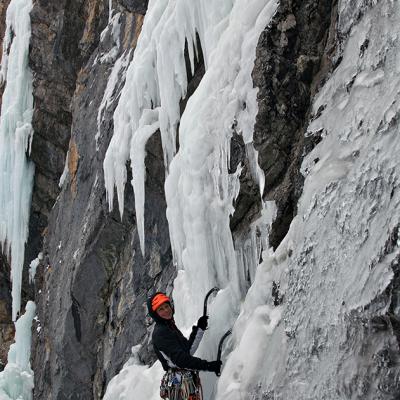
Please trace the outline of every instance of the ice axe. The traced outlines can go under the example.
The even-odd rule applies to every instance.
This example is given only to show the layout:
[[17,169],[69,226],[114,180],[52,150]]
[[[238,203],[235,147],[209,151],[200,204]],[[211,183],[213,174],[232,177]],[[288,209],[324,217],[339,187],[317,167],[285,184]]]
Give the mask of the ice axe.
[[[232,331],[230,328],[222,337],[220,340],[218,348],[217,361],[221,361],[222,350],[223,344],[226,339],[230,334],[231,336]],[[219,377],[221,374],[221,372],[215,374]]]
[[205,297],[204,302],[203,312],[203,316],[207,316],[207,312],[208,300],[212,293],[217,292],[221,289],[217,288],[219,287],[215,287],[208,291],[208,292]]

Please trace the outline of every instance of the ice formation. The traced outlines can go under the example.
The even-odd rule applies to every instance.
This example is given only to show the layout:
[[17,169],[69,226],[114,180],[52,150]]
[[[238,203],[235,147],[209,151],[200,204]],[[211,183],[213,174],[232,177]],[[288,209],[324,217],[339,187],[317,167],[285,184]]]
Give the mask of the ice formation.
[[[232,123],[236,121],[247,144],[251,144],[254,116],[257,111],[250,73],[257,37],[270,20],[277,2],[231,0],[214,5],[198,2],[205,7],[186,9],[184,2],[150,1],[140,40],[141,46],[129,70],[130,83],[140,81],[138,86],[127,84],[115,116],[118,126],[104,166],[110,205],[116,184],[121,211],[123,207],[123,188],[126,180],[125,163],[131,156],[143,178],[144,141],[156,127],[149,116],[148,130],[143,132],[145,109],[158,113],[168,171],[166,193],[172,246],[179,270],[173,292],[178,326],[187,330],[200,314],[202,297],[207,289],[216,285],[222,287],[210,309],[210,327],[197,354],[209,359],[215,357],[215,342],[224,329],[234,323],[234,332],[226,353],[223,373],[217,384],[210,374],[202,375],[207,398],[233,400],[247,398],[286,399],[332,399],[355,398],[376,399],[381,381],[391,378],[386,365],[381,365],[374,376],[363,365],[363,330],[361,319],[369,304],[386,289],[393,278],[392,263],[400,254],[398,241],[391,247],[386,243],[399,226],[399,162],[400,142],[398,134],[400,79],[400,10],[394,1],[369,2],[340,0],[338,29],[344,39],[338,54],[343,58],[318,95],[313,106],[315,118],[307,129],[308,135],[321,134],[323,139],[305,159],[302,166],[305,182],[297,213],[285,238],[275,252],[268,248],[268,234],[264,234],[262,246],[250,238],[234,249],[227,222],[237,190],[237,175],[229,175],[226,167]],[[206,75],[189,101],[180,122],[179,151],[174,157],[173,132],[179,117],[176,108],[186,89],[182,60],[184,38],[190,33],[188,42],[192,43],[197,28],[205,55]],[[122,399],[129,394],[137,399],[157,398],[151,388],[158,387],[161,371],[158,362],[150,369],[132,360],[109,385],[106,398]],[[258,224],[267,232],[274,215],[274,204],[267,203]],[[249,291],[239,283],[244,264],[253,278]],[[135,189],[135,196],[141,196],[137,216],[143,218],[143,195]],[[385,344],[375,340],[369,351],[379,353]],[[282,304],[273,297],[274,285],[278,285]],[[129,386],[131,380],[140,383],[140,392]],[[132,148],[138,134],[142,140],[140,148]],[[262,179],[256,165],[253,169],[261,184]],[[175,95],[164,99],[164,89]],[[261,247],[263,261],[257,266]],[[355,343],[349,343],[349,335],[354,335]],[[162,52],[175,54],[171,60]]]
[[26,154],[30,152],[30,145],[33,133],[31,124],[33,109],[32,82],[32,74],[28,67],[29,42],[31,31],[30,18],[29,13],[32,7],[32,0],[12,0],[7,9],[5,38],[3,44],[3,51],[1,71],[1,80],[6,84],[2,99],[0,119],[0,170],[2,174],[0,185],[0,242],[5,253],[9,254],[11,262],[12,296],[13,305],[12,311],[14,321],[20,308],[20,298],[24,252],[24,248],[28,233],[28,225],[34,168],[33,163],[27,160]]
[[15,324],[16,330],[15,339],[15,343],[11,345],[8,355],[8,362],[3,372],[0,372],[0,400],[32,400],[32,391],[34,384],[33,372],[30,366],[31,342],[31,335],[32,322],[35,315],[36,308],[35,303],[29,301],[26,306],[25,314],[19,318]]
[[[228,219],[233,210],[232,201],[238,196],[240,168],[233,174],[228,174],[230,141],[234,125],[243,136],[245,143],[251,145],[254,121],[257,111],[256,95],[251,76],[259,36],[271,19],[277,7],[277,1],[236,1],[220,3],[179,1],[175,2],[150,2],[134,58],[127,74],[127,80],[114,116],[115,133],[107,153],[104,168],[110,208],[113,203],[113,191],[116,184],[121,215],[123,208],[123,193],[126,180],[126,160],[131,160],[138,228],[143,252],[144,246],[143,212],[144,204],[144,162],[146,141],[157,129],[161,130],[166,167],[169,174],[166,184],[167,213],[174,255],[179,271],[174,287],[177,323],[184,330],[188,330],[201,313],[201,306],[204,295],[212,286],[223,287],[211,307],[210,328],[198,353],[209,360],[216,357],[216,342],[227,326],[232,326],[239,312],[240,300],[246,292],[241,283],[243,264],[237,263]],[[185,39],[189,44],[192,68],[194,64],[194,51],[191,47],[198,32],[205,59],[206,72],[199,87],[189,100],[180,123],[179,136],[180,148],[174,158],[176,128],[180,118],[178,101],[186,95],[187,80],[184,59]],[[130,387],[129,380],[136,380],[140,367],[129,365],[110,383],[106,396],[121,398],[129,391],[116,392],[118,386]],[[262,224],[268,226],[274,214],[274,205],[267,203]],[[247,262],[254,275],[259,255],[251,254]],[[214,388],[215,378],[206,376],[206,392]],[[149,389],[157,387],[160,374],[156,374],[155,379],[148,381]],[[261,186],[263,177],[256,168],[255,172]],[[141,391],[128,393],[141,399]],[[158,363],[153,368],[161,368]]]
[[[218,399],[240,400],[244,394],[261,393],[267,398],[286,399],[295,395],[298,400],[327,398],[331,399],[358,398],[368,399],[391,398],[383,384],[395,379],[384,365],[380,366],[375,375],[371,374],[374,362],[372,355],[384,350],[385,340],[370,343],[368,351],[364,347],[364,324],[368,317],[368,306],[384,292],[393,278],[392,263],[400,255],[399,242],[391,250],[387,245],[388,238],[398,229],[400,198],[397,190],[400,173],[397,157],[400,147],[398,135],[399,96],[400,90],[399,68],[400,40],[397,27],[400,21],[400,11],[393,1],[385,1],[371,5],[356,25],[355,5],[342,0],[339,4],[340,16],[339,29],[349,35],[344,45],[341,62],[320,92],[313,106],[314,114],[319,116],[308,126],[308,135],[322,133],[323,141],[303,160],[302,171],[306,178],[297,214],[285,239],[274,253],[263,257],[266,261],[258,267],[255,281],[244,302],[241,314],[235,325],[235,344],[218,385]],[[271,305],[271,298],[259,301],[254,296],[257,287],[267,275],[281,284],[281,291],[288,299],[280,307],[285,323],[278,324],[272,333],[265,330],[263,335],[254,335],[268,319],[261,316]],[[257,342],[257,347],[266,350],[262,358],[250,352]],[[376,306],[383,316],[387,311],[386,304]],[[360,47],[369,42],[360,58]],[[261,323],[252,325],[258,317]],[[269,289],[265,281],[261,287]],[[277,321],[269,315],[271,322]]]
[[[225,60],[225,67],[232,61],[240,71],[228,66],[229,74],[218,84],[221,91],[226,86],[225,104],[230,104],[224,119],[226,124],[234,124],[233,118],[237,112],[239,126],[246,141],[250,140],[246,127],[255,115],[255,93],[247,90],[243,81],[247,79],[254,57],[237,59],[236,55],[228,50],[226,30],[236,25],[237,31],[233,32],[237,40],[230,41],[237,49],[237,43],[243,44],[240,54],[250,54],[255,42],[258,38],[256,29],[251,29],[250,24],[258,21],[262,23],[266,22],[265,9],[273,10],[277,2],[266,2],[253,1],[249,4],[240,21],[231,20],[246,7],[239,1],[211,2],[204,0],[192,3],[186,0],[170,1],[161,1],[150,1],[144,24],[135,52],[135,56],[127,72],[127,82],[123,88],[118,106],[114,114],[114,134],[106,155],[104,163],[105,183],[110,210],[113,206],[114,186],[116,186],[120,212],[122,216],[124,205],[124,188],[127,180],[126,163],[130,159],[139,169],[144,170],[144,149],[145,141],[138,136],[145,134],[147,138],[158,129],[157,124],[153,125],[154,131],[143,133],[141,117],[147,118],[147,113],[157,109],[164,154],[164,159],[167,172],[172,159],[175,155],[177,127],[180,120],[180,100],[185,97],[187,88],[187,74],[184,57],[185,45],[187,43],[192,70],[196,54],[196,34],[199,37],[207,70],[214,59],[213,53],[223,47],[231,54],[232,60]],[[144,209],[144,193],[138,193],[145,186],[132,180],[136,199],[135,203],[138,225],[143,227]],[[144,251],[144,238],[142,230],[140,236],[142,250]],[[239,115],[238,110],[242,108],[244,103],[249,107]],[[223,127],[224,131],[231,129],[228,125]],[[142,146],[134,147],[139,141]],[[246,41],[242,36],[247,32]],[[229,95],[228,90],[235,91]],[[221,70],[215,73],[222,74]]]
[[64,166],[63,172],[61,176],[58,184],[61,189],[63,185],[64,185],[65,181],[68,176],[69,172],[68,166],[69,162],[69,151],[67,151],[67,153]]
[[115,92],[118,87],[119,82],[123,81],[125,78],[123,75],[121,80],[121,74],[124,75],[130,59],[130,52],[126,51],[118,58],[113,67],[109,78],[107,84],[100,107],[99,107],[97,119],[97,132],[95,137],[96,143],[96,149],[98,149],[98,141],[100,136],[101,130],[101,123],[103,119],[104,113],[112,103],[115,100],[113,96]]
[[29,272],[29,279],[30,283],[33,283],[35,278],[37,268],[40,263],[43,259],[43,255],[44,254],[40,253],[39,254],[36,259],[35,259],[30,263]]

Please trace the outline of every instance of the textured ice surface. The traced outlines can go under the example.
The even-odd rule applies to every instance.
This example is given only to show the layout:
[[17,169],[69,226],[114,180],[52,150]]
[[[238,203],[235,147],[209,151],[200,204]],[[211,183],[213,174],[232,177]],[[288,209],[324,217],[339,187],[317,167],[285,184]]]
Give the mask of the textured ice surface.
[[[383,364],[378,368],[380,354],[390,339],[390,331],[379,340],[366,325],[372,315],[383,315],[388,311],[385,303],[369,306],[383,293],[393,277],[392,264],[400,254],[398,246],[388,248],[387,243],[393,232],[398,229],[400,196],[398,188],[400,172],[398,157],[400,149],[398,116],[400,85],[399,67],[400,45],[399,36],[400,10],[396,2],[384,1],[359,8],[363,12],[358,20],[352,17],[353,5],[348,2],[341,2],[342,17],[340,29],[350,22],[344,17],[349,13],[353,26],[344,45],[343,59],[320,93],[314,105],[314,112],[325,107],[320,117],[311,123],[308,129],[309,133],[322,131],[324,139],[305,160],[302,167],[306,177],[303,196],[300,201],[298,215],[293,222],[288,235],[293,243],[293,254],[289,262],[288,302],[285,312],[286,328],[290,333],[287,363],[288,374],[283,382],[282,400],[290,393],[297,392],[298,399],[362,399],[393,399],[400,371]],[[386,381],[391,381],[391,391],[385,389]]]
[[16,330],[15,339],[15,343],[11,345],[8,355],[8,362],[3,372],[0,372],[0,400],[32,400],[32,391],[34,384],[33,372],[30,366],[31,342],[31,335],[32,321],[35,315],[36,308],[35,303],[29,301],[26,306],[25,314],[19,318],[15,325]]
[[29,279],[30,283],[34,283],[36,272],[38,266],[43,259],[43,254],[41,253],[39,253],[36,259],[35,259],[30,263],[29,272]]
[[[244,136],[246,142],[251,141],[252,133],[251,125],[256,113],[256,93],[252,86],[250,75],[254,61],[254,49],[261,29],[265,27],[267,16],[276,7],[276,2],[251,1],[245,11],[241,1],[233,1],[211,2],[203,0],[192,2],[186,0],[168,1],[150,1],[141,34],[139,38],[133,61],[128,69],[126,83],[122,92],[118,106],[114,114],[114,135],[108,149],[104,163],[105,182],[110,209],[113,205],[114,187],[116,186],[121,216],[123,212],[123,195],[127,177],[126,170],[126,163],[129,159],[139,168],[144,170],[144,159],[145,153],[142,148],[146,144],[139,135],[151,136],[149,132],[143,133],[141,119],[148,110],[157,109],[167,172],[176,150],[176,141],[177,127],[180,120],[180,100],[186,96],[187,84],[187,75],[184,57],[185,44],[187,43],[192,70],[194,68],[196,33],[199,36],[207,70],[211,68],[213,72],[207,74],[207,85],[223,104],[219,105],[219,111],[223,110],[218,124],[213,127],[221,130],[218,136],[230,134],[232,124],[237,123]],[[134,187],[136,213],[139,225],[143,227],[144,209],[144,193],[139,192],[144,185],[136,185],[134,177],[133,182]],[[215,109],[208,125],[213,126],[217,116]],[[218,105],[217,99],[209,99],[206,104]],[[202,97],[198,97],[200,102],[204,97],[206,88],[202,88]],[[144,239],[142,232],[140,236],[143,251]],[[137,148],[135,144],[139,141],[144,144]],[[181,126],[181,138],[186,137]],[[196,121],[200,118],[193,115],[192,121]],[[226,142],[220,151],[226,151]],[[191,127],[186,123],[186,131]],[[214,88],[215,83],[220,93]],[[258,22],[258,28],[253,27]],[[223,58],[222,64],[217,64]]]
[[[381,331],[372,328],[371,319],[381,316],[385,320],[391,300],[386,289],[393,279],[393,269],[400,257],[398,234],[400,197],[399,185],[400,45],[399,35],[400,11],[397,1],[340,1],[338,29],[341,40],[336,58],[343,57],[319,93],[313,106],[314,118],[307,129],[308,135],[320,135],[323,139],[304,160],[302,170],[305,177],[304,191],[298,205],[298,214],[293,221],[287,235],[274,253],[268,249],[268,234],[264,235],[262,261],[257,267],[261,245],[251,237],[238,241],[235,253],[228,225],[228,218],[237,189],[237,176],[226,173],[231,123],[237,120],[247,143],[251,143],[253,112],[251,96],[253,92],[246,73],[241,84],[238,71],[248,70],[241,60],[251,42],[259,33],[257,16],[266,25],[276,6],[273,2],[223,1],[226,16],[215,27],[219,40],[213,43],[213,52],[204,42],[207,68],[204,78],[189,102],[180,122],[180,149],[170,164],[166,190],[171,238],[174,254],[179,270],[174,289],[177,322],[186,332],[200,314],[202,297],[206,290],[215,285],[222,287],[210,308],[210,327],[197,354],[209,359],[215,357],[217,337],[234,322],[233,336],[227,343],[223,373],[217,385],[212,374],[202,374],[207,399],[324,400],[365,399],[397,399],[400,391],[398,343],[388,327]],[[107,391],[107,396],[123,399],[131,379],[142,384],[141,389],[152,396],[151,385],[158,387],[161,372],[155,373],[155,381],[147,380],[149,368],[137,366],[124,369]],[[153,9],[150,1],[149,18],[153,25],[144,28],[144,33],[163,28],[163,10],[180,2],[161,2]],[[258,229],[268,232],[268,225],[274,217],[274,205],[266,204]],[[164,85],[167,78],[154,68],[155,83]],[[249,115],[241,114],[240,100],[250,104]],[[126,119],[131,124],[139,124],[141,112]],[[130,133],[138,129],[125,130],[125,145],[131,143]],[[243,272],[250,277],[250,290],[243,282]],[[134,392],[136,399],[146,399],[138,392]],[[158,97],[155,106],[162,107],[163,102]],[[157,362],[152,368],[161,371]],[[114,174],[116,169],[104,169]]]
[[[239,303],[247,288],[242,286],[244,275],[244,263],[254,273],[258,260],[257,249],[242,252],[241,262],[237,263],[229,226],[229,216],[233,212],[232,201],[238,196],[240,168],[233,174],[228,174],[230,139],[235,125],[247,143],[251,142],[255,117],[257,112],[256,95],[251,76],[259,36],[272,17],[277,5],[276,1],[246,0],[216,2],[200,1],[195,3],[186,1],[150,1],[133,61],[128,70],[126,83],[114,116],[115,133],[107,153],[104,168],[110,207],[113,201],[114,184],[116,184],[121,214],[123,207],[123,192],[126,179],[126,159],[131,160],[137,220],[143,251],[144,163],[146,141],[159,127],[162,136],[166,166],[169,172],[166,185],[167,210],[174,256],[179,270],[174,286],[175,317],[179,327],[186,333],[200,315],[204,296],[211,287],[218,286],[222,288],[210,308],[210,327],[197,354],[208,359],[216,358],[216,343],[225,330],[232,325],[239,312]],[[184,58],[185,38],[188,42],[193,66],[195,32],[198,32],[205,58],[206,72],[200,85],[188,102],[180,123],[179,136],[180,148],[174,159],[176,127],[179,120],[179,100],[185,96],[187,82]],[[139,367],[126,366],[109,386],[105,398],[122,398],[128,390],[117,392],[119,385],[129,386],[129,381],[141,379],[141,385],[147,383],[149,392],[159,385],[160,372],[151,380],[138,377],[141,372]],[[214,389],[215,378],[208,374],[204,378],[204,387],[208,397]],[[264,216],[270,224],[275,206],[269,203]],[[145,399],[140,392],[134,391],[134,398]],[[257,179],[262,178],[256,169]],[[158,363],[153,368],[161,369]]]
[[28,55],[31,30],[29,13],[32,7],[32,0],[12,0],[7,9],[5,38],[3,44],[3,54],[1,70],[1,77],[6,86],[2,98],[0,121],[0,169],[1,173],[0,188],[0,242],[4,252],[11,256],[12,302],[12,312],[14,321],[20,308],[22,272],[24,257],[24,248],[28,233],[28,225],[34,167],[32,163],[27,160],[26,153],[29,153],[31,137],[33,132],[31,124],[33,109],[32,82],[32,74],[28,67]]
[[[252,330],[246,331],[230,357],[219,384],[219,398],[241,398],[227,390],[233,381],[238,383],[240,390],[268,399],[393,399],[399,396],[398,355],[390,353],[390,349],[399,349],[395,338],[388,329],[380,333],[372,328],[371,318],[387,314],[389,305],[385,297],[385,290],[393,278],[393,267],[398,261],[400,254],[398,245],[387,245],[399,228],[399,170],[398,156],[400,148],[398,119],[400,86],[399,69],[400,42],[398,28],[400,20],[400,11],[396,2],[384,1],[377,3],[360,4],[358,10],[354,11],[354,2],[340,2],[341,13],[339,28],[349,34],[343,44],[343,59],[319,94],[314,105],[314,114],[321,114],[308,126],[308,134],[322,134],[323,141],[304,159],[302,170],[306,178],[298,212],[284,241],[273,256],[278,266],[270,270],[288,271],[282,278],[282,291],[285,295],[282,321],[272,336],[265,335],[265,356],[256,363],[263,374],[248,373],[246,347],[237,357],[242,341],[253,336]],[[244,303],[244,309],[252,294],[252,287]],[[287,254],[281,261],[276,256],[280,254]]]

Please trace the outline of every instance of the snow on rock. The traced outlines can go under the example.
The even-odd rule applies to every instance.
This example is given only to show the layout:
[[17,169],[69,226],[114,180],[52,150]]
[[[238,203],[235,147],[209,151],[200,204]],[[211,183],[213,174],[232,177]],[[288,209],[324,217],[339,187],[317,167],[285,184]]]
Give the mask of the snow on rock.
[[15,324],[16,330],[15,339],[15,343],[11,345],[8,355],[8,362],[3,372],[0,373],[0,400],[31,400],[34,383],[33,372],[30,366],[31,342],[31,335],[32,322],[34,318],[36,309],[35,303],[29,301],[26,306],[25,314],[19,318]]
[[95,136],[96,144],[96,148],[98,151],[98,141],[100,136],[101,130],[101,123],[104,117],[104,113],[113,102],[115,100],[114,96],[117,91],[118,85],[121,81],[124,81],[125,77],[126,69],[128,66],[129,61],[131,57],[130,51],[126,51],[119,57],[113,66],[111,73],[108,80],[101,104],[98,110],[97,123],[97,132]]
[[109,21],[109,23],[106,28],[102,31],[100,38],[102,42],[108,33],[109,31],[113,42],[113,46],[109,52],[102,54],[99,60],[100,64],[107,63],[111,63],[115,61],[118,54],[121,43],[120,42],[121,20],[121,13],[116,13]]
[[28,225],[34,169],[33,164],[27,160],[26,153],[30,152],[30,145],[33,133],[31,123],[33,111],[32,80],[32,74],[28,66],[29,43],[31,32],[30,18],[29,13],[32,7],[32,0],[12,0],[7,10],[5,38],[3,44],[3,60],[1,68],[1,80],[6,84],[2,100],[0,119],[0,169],[2,176],[0,183],[0,242],[4,252],[9,254],[11,258],[12,298],[13,303],[12,312],[14,321],[20,308],[20,298],[24,252],[24,248],[28,233]]

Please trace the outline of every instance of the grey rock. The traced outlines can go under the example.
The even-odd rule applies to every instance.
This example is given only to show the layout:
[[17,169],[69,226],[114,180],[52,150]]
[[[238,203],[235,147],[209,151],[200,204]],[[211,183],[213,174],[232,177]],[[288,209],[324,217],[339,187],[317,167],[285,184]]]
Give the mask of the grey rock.
[[146,12],[148,4],[148,0],[121,0],[120,2],[122,6],[126,7],[126,9],[130,12],[142,14],[144,15]]
[[308,0],[306,1],[282,1],[271,23],[262,34],[259,40],[253,76],[255,86],[259,88],[258,96],[259,112],[256,119],[254,138],[254,145],[259,154],[259,163],[265,174],[265,184],[264,199],[277,201],[278,213],[270,237],[271,244],[275,249],[287,233],[290,223],[296,214],[296,205],[302,191],[303,179],[299,171],[305,151],[309,151],[313,148],[304,144],[304,131],[310,116],[310,106],[314,93],[330,69],[327,53],[331,51],[329,38],[334,35],[336,16],[335,1],[327,0],[322,1]]

